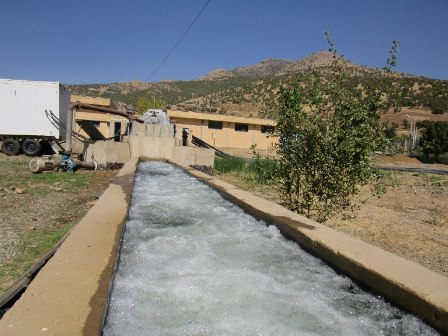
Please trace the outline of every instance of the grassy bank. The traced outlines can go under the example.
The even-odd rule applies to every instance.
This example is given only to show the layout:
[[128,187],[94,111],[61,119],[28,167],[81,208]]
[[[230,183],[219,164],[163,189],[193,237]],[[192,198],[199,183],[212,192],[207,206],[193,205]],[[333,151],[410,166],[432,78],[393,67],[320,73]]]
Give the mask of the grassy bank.
[[110,180],[116,173],[116,171],[96,171],[80,170],[74,173],[52,172],[37,174],[32,174],[28,168],[29,158],[24,156],[10,157],[0,154],[0,295],[3,293],[35,263],[44,255],[83,217],[96,200],[95,195],[106,189]]

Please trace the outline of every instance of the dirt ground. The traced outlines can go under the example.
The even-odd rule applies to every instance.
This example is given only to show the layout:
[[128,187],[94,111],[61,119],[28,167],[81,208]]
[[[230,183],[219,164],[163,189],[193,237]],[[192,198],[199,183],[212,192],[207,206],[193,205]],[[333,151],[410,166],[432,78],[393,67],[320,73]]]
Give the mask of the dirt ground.
[[448,207],[448,177],[407,173],[392,173],[389,177],[395,181],[386,187],[383,195],[373,197],[370,190],[363,190],[355,199],[355,204],[359,207],[355,212],[356,217],[351,219],[344,219],[344,215],[340,214],[328,220],[325,224],[335,229],[342,231],[407,259],[412,260],[435,272],[448,276],[448,223],[447,219]]
[[38,174],[32,174],[27,166],[31,158],[22,155],[9,157],[0,152],[0,295],[9,287],[53,246],[53,244],[84,216],[117,173],[116,170],[102,170],[97,171],[79,170],[74,173],[53,172]]
[[[431,270],[444,276],[448,276],[448,175],[443,175],[409,172],[397,172],[385,171],[383,181],[375,186],[365,186],[353,200],[357,208],[353,213],[340,213],[323,224],[343,232],[402,257],[418,263]],[[259,196],[281,204],[279,196],[271,187],[255,185],[245,182],[230,174],[224,174],[217,177],[247,190]],[[380,157],[377,163],[383,166],[408,167],[428,167],[415,159],[402,156]],[[448,169],[445,165],[429,166],[433,169]]]

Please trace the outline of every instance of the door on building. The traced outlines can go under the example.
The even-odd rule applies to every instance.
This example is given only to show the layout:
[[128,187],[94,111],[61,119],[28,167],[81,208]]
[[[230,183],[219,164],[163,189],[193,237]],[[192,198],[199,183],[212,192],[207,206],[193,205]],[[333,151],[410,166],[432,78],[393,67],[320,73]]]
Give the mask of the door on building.
[[114,141],[116,142],[120,142],[121,140],[121,131],[122,123],[120,122],[115,122],[114,125]]

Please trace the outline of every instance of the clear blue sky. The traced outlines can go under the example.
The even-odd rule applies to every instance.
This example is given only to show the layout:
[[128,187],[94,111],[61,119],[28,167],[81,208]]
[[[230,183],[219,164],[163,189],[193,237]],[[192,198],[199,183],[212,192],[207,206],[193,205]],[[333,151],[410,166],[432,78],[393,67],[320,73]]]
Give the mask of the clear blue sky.
[[[356,64],[380,67],[384,65],[393,38],[400,41],[397,71],[448,80],[448,0],[216,0],[212,0],[204,12],[171,56],[150,81],[177,79],[187,80],[199,77],[217,68],[229,69],[257,63],[266,58],[298,59],[328,47],[322,33],[329,30],[339,51]],[[55,0],[3,0],[0,8],[0,78],[59,81],[67,84],[84,83],[103,83],[136,80],[145,81],[174,45],[207,0],[81,0],[77,1]]]

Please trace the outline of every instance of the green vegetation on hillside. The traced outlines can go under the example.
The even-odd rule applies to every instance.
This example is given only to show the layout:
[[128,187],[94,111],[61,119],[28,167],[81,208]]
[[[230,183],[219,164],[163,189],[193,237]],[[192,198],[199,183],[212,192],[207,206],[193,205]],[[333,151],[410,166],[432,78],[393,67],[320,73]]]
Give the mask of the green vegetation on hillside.
[[192,98],[199,97],[226,90],[230,88],[241,86],[251,82],[252,78],[239,77],[216,81],[200,80],[160,82],[152,83],[148,83],[148,88],[140,90],[131,90],[124,92],[119,89],[119,84],[95,84],[73,85],[68,85],[69,89],[75,94],[90,96],[94,96],[110,98],[117,101],[121,101],[130,104],[136,105],[137,101],[140,97],[145,97],[154,95],[168,104],[176,104]]
[[[277,109],[276,102],[278,94],[278,88],[293,80],[299,83],[304,89],[308,89],[312,86],[313,71],[318,70],[321,74],[323,84],[322,89],[323,94],[330,95],[331,87],[324,84],[332,82],[331,57],[328,52],[319,52],[297,62],[281,60],[267,60],[255,65],[222,72],[222,76],[207,76],[199,80],[179,81],[165,81],[149,83],[137,82],[102,84],[69,85],[70,90],[75,94],[104,97],[136,106],[138,100],[144,97],[155,96],[169,106],[175,105],[180,110],[228,114],[233,114],[238,111],[243,116],[271,117]],[[441,114],[448,111],[448,81],[419,77],[376,69],[357,65],[341,58],[341,65],[346,68],[347,75],[347,87],[351,94],[366,101],[370,100],[379,89],[384,93],[382,99],[387,102],[382,109],[394,108],[395,112],[399,112],[402,107],[429,108],[435,114]],[[304,104],[308,103],[305,98]]]
[[436,160],[438,160],[440,155],[448,152],[448,122],[436,121],[436,122],[425,120],[416,124],[418,128],[422,129],[422,136],[420,140],[420,147],[422,151],[428,158],[431,153],[435,155]]
[[[293,79],[299,82],[305,88],[310,87],[313,77],[309,74],[296,74],[261,78],[255,79],[251,77],[234,77],[222,80],[209,80],[161,82],[151,83],[148,89],[122,92],[117,88],[98,84],[74,85],[68,86],[74,94],[104,97],[136,106],[139,98],[146,97],[154,95],[169,105],[177,105],[179,109],[226,113],[232,107],[236,110],[238,105],[249,105],[242,108],[255,116],[270,117],[276,108],[277,88]],[[384,108],[394,107],[396,112],[402,107],[423,107],[430,108],[433,114],[440,114],[448,112],[448,81],[438,80],[420,77],[398,76],[383,77],[367,75],[365,76],[351,76],[347,79],[350,85],[350,93],[368,100],[380,89],[388,96],[387,104]],[[185,102],[191,99],[201,97],[207,104],[202,103],[198,106],[197,102]],[[328,82],[332,79],[327,75],[323,74],[322,78]],[[330,94],[329,87],[323,87],[323,93]]]

